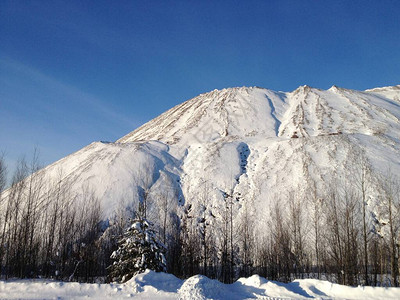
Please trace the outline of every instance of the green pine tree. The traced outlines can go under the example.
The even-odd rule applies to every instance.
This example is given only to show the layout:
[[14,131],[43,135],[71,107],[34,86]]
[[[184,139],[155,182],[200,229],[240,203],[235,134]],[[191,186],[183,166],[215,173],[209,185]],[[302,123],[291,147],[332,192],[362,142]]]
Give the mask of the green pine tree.
[[125,282],[132,278],[135,275],[143,272],[147,269],[159,272],[166,272],[165,250],[165,246],[157,240],[155,232],[150,227],[153,225],[145,219],[140,218],[131,221],[131,225],[129,227],[123,234],[121,238],[118,242],[118,249],[112,253],[111,258],[115,261],[109,268],[109,275],[112,281]]

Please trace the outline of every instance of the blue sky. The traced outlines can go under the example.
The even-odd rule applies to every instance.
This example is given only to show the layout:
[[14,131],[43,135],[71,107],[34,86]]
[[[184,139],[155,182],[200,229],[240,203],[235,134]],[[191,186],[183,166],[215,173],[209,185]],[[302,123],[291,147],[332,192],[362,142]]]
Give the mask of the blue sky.
[[276,90],[291,91],[304,84],[319,88],[326,89],[335,84],[342,87],[361,90],[374,87],[400,84],[400,1],[165,1],[0,1],[0,151],[4,151],[11,168],[17,159],[25,154],[30,155],[35,145],[40,150],[42,164],[48,164],[73,152],[94,141],[103,140],[113,141],[173,106],[206,91],[235,86],[259,86]]

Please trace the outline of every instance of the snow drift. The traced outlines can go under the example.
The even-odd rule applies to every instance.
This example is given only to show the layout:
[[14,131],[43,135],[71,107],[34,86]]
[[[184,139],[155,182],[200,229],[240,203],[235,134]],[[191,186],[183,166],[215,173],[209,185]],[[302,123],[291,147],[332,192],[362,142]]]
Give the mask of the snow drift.
[[370,287],[351,287],[334,284],[324,281],[312,279],[296,280],[290,283],[285,284],[273,281],[269,281],[257,275],[246,278],[241,278],[233,284],[224,284],[200,275],[194,276],[185,280],[181,280],[170,274],[158,273],[147,270],[146,272],[135,276],[125,284],[95,284],[71,283],[43,280],[30,280],[0,281],[0,299],[125,299],[129,298],[142,299],[183,299],[187,300],[224,299],[236,300],[243,299],[360,299],[364,300],[371,299],[400,299],[400,288]]

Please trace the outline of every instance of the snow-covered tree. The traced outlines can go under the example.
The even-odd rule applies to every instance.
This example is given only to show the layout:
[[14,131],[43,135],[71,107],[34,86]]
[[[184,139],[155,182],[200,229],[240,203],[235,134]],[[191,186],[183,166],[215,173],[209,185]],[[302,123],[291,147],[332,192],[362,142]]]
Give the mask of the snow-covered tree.
[[131,225],[129,227],[123,234],[121,238],[118,242],[118,249],[112,253],[111,257],[115,262],[109,267],[111,280],[121,282],[125,282],[135,275],[145,271],[147,269],[159,272],[166,271],[165,246],[157,240],[155,231],[151,229],[152,224],[145,219],[140,218],[131,221]]

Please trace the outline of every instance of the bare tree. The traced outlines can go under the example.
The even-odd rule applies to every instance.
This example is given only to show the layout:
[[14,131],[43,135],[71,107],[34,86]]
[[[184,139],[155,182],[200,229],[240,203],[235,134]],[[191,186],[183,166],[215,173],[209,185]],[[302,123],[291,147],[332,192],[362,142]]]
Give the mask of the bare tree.
[[209,200],[209,187],[207,182],[204,182],[202,186],[199,194],[199,198],[201,215],[199,222],[200,230],[200,234],[202,249],[202,254],[203,274],[207,277],[209,255],[210,249],[210,242],[209,244],[210,236],[209,228],[210,224],[210,220],[209,219],[211,215],[209,212],[209,206],[208,208]]
[[225,283],[229,283],[230,281],[231,274],[230,273],[229,250],[229,227],[230,229],[229,222],[229,206],[226,202],[225,204],[221,222],[222,222],[222,233],[221,231],[222,236],[220,238],[220,246],[219,254],[220,252],[221,269],[221,273],[220,280]]
[[4,242],[6,246],[5,255],[6,278],[10,275],[21,276],[20,271],[21,271],[22,243],[22,231],[19,225],[21,221],[21,212],[23,203],[26,184],[24,180],[27,176],[28,173],[25,159],[21,159],[18,163],[12,179],[12,184],[9,190],[7,202],[6,217],[4,221],[3,232]]
[[371,231],[369,227],[367,216],[367,201],[369,189],[370,188],[371,168],[368,162],[364,152],[360,150],[355,152],[354,155],[353,163],[347,167],[348,175],[349,179],[352,184],[351,188],[353,188],[355,193],[361,204],[362,216],[362,229],[363,251],[363,261],[364,281],[367,286],[369,284],[368,271],[369,262],[368,257],[368,251],[369,235]]
[[4,199],[2,194],[6,186],[7,182],[7,168],[4,157],[4,153],[0,153],[0,208],[3,203]]
[[321,234],[321,226],[322,228],[321,222],[322,212],[323,198],[318,198],[314,193],[312,200],[313,207],[313,211],[311,216],[312,220],[312,224],[314,233],[314,249],[316,262],[317,278],[320,279],[321,277],[321,259],[320,255],[321,249],[320,251],[322,239]]
[[234,238],[233,233],[234,229],[233,218],[233,210],[234,200],[238,200],[236,195],[234,195],[232,188],[229,193],[223,193],[224,201],[224,205],[221,218],[222,232],[222,236],[220,242],[221,272],[221,280],[225,283],[231,283],[234,277],[234,262],[235,258],[234,245]]
[[339,281],[344,284],[344,279],[342,279],[342,272],[344,268],[344,255],[343,242],[340,224],[341,223],[339,207],[339,203],[338,194],[336,190],[336,186],[332,186],[327,199],[327,206],[325,207],[326,227],[327,232],[326,237],[330,246],[328,251],[333,261],[332,265],[333,271],[337,274]]
[[198,246],[200,243],[197,225],[194,218],[191,204],[188,204],[185,208],[183,217],[182,218],[182,224],[180,234],[180,243],[182,246],[182,251],[181,255],[182,263],[181,262],[182,270],[182,274],[184,277],[188,277],[198,273],[199,271],[199,266],[201,255],[198,250]]
[[[1,235],[0,242],[0,271],[2,268],[3,264],[4,246],[5,230],[6,222],[8,218],[8,205],[6,197],[3,193],[7,183],[7,169],[4,158],[4,153],[0,154],[0,228],[3,227],[3,231],[0,231]],[[3,214],[4,211],[4,216]]]
[[29,168],[29,175],[26,179],[26,189],[23,203],[21,223],[20,224],[22,232],[21,261],[21,277],[30,276],[34,273],[36,263],[37,253],[39,250],[39,243],[35,238],[36,231],[38,227],[40,209],[44,201],[42,196],[43,192],[43,173],[39,172],[40,168],[38,151],[35,149]]
[[86,282],[93,279],[93,277],[96,271],[97,263],[97,258],[96,251],[98,253],[96,241],[99,236],[99,228],[101,217],[101,210],[100,203],[96,197],[93,190],[91,190],[89,186],[84,186],[75,205],[78,205],[79,209],[76,220],[76,248],[75,252],[78,258],[75,266],[80,268],[76,268],[70,277],[79,276],[83,277]]
[[277,279],[286,282],[290,281],[290,277],[294,260],[294,258],[290,248],[290,231],[287,223],[287,219],[281,206],[279,202],[275,201],[272,208],[270,225],[271,231],[271,238],[272,238],[270,243],[272,247],[273,261],[276,265],[275,267],[276,269]]
[[389,230],[389,235],[390,261],[390,266],[392,281],[392,285],[397,287],[399,284],[398,275],[399,277],[399,265],[400,231],[400,183],[399,179],[394,177],[389,171],[388,174],[381,184],[383,188],[386,211],[388,220]]
[[66,183],[63,179],[63,173],[60,168],[56,179],[53,183],[48,186],[47,197],[47,203],[45,207],[44,213],[45,213],[43,220],[47,229],[43,237],[44,258],[44,262],[43,271],[45,276],[49,276],[54,274],[54,271],[51,273],[52,259],[55,253],[56,231],[58,224],[60,220],[59,216],[67,202],[65,197],[68,192],[68,188]]
[[137,169],[136,174],[136,181],[134,182],[138,187],[139,196],[138,215],[139,218],[146,219],[148,210],[150,190],[152,186],[154,180],[153,175],[153,171],[151,165],[147,163],[142,165]]
[[305,253],[304,249],[305,239],[303,224],[303,207],[299,199],[297,198],[291,193],[289,196],[289,226],[291,231],[292,247],[295,260],[294,265],[294,271],[297,277],[304,272],[304,263]]
[[356,277],[358,273],[359,242],[359,234],[360,220],[358,219],[359,215],[359,203],[357,199],[357,196],[354,191],[347,189],[345,192],[344,199],[343,218],[344,220],[343,227],[345,235],[344,242],[345,249],[344,254],[344,269],[345,283],[353,286],[356,282]]
[[245,202],[242,207],[241,221],[240,228],[240,234],[242,259],[241,275],[246,277],[250,275],[252,270],[253,262],[252,256],[256,253],[252,253],[254,250],[254,240],[253,233],[254,223],[252,217],[251,211],[251,207],[253,207],[253,203],[252,198],[248,199],[249,203]]

